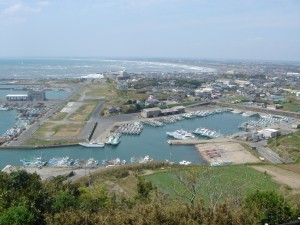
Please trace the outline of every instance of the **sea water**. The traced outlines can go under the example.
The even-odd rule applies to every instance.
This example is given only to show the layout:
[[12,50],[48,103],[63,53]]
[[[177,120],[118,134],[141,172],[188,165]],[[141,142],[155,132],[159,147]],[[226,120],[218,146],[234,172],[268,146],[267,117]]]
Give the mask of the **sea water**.
[[188,131],[192,131],[199,127],[203,127],[214,130],[220,131],[221,134],[228,135],[239,131],[238,125],[245,121],[259,119],[259,117],[246,117],[228,112],[227,113],[217,114],[205,117],[199,117],[191,119],[186,119],[173,124],[168,124],[162,127],[153,127],[145,125],[142,133],[138,136],[132,135],[122,135],[120,144],[117,146],[111,146],[107,145],[103,148],[86,148],[81,146],[59,147],[35,149],[0,149],[0,168],[2,168],[8,164],[15,165],[21,165],[20,159],[25,158],[29,159],[33,157],[37,157],[41,156],[47,160],[53,157],[61,157],[68,156],[74,159],[86,159],[93,158],[100,161],[113,159],[118,157],[129,162],[131,157],[136,157],[148,155],[152,157],[156,160],[162,161],[167,160],[177,162],[184,160],[190,161],[194,163],[204,163],[194,145],[170,145],[166,142],[169,138],[166,134],[167,131],[174,131],[179,129],[183,129]]
[[146,72],[216,72],[214,68],[201,67],[201,66],[178,63],[170,61],[155,60],[127,59],[116,59],[118,60],[111,59],[89,58],[11,58],[3,59],[0,59],[0,79],[14,79],[33,78],[38,79],[45,78],[49,79],[72,78],[77,78],[91,74],[107,72],[116,72],[124,70],[135,73]]

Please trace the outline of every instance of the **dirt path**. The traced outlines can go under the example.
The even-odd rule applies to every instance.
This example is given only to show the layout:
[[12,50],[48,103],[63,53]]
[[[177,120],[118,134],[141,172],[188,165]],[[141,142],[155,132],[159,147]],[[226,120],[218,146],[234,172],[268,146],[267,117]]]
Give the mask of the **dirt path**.
[[271,175],[273,180],[278,183],[287,185],[292,188],[295,189],[300,189],[300,174],[275,166],[253,166],[251,167],[261,172],[266,172],[270,175]]

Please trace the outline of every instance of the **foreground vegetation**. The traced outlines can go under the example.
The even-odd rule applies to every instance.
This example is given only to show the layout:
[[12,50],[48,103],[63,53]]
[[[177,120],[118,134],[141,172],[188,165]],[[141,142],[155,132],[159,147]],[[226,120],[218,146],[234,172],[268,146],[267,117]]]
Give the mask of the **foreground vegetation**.
[[[35,174],[29,174],[23,171],[15,172],[8,174],[0,172],[0,225],[13,224],[70,224],[74,225],[93,224],[193,224],[263,224],[267,222],[271,224],[278,224],[296,219],[300,212],[299,208],[290,206],[285,199],[277,192],[277,188],[263,191],[252,190],[238,198],[227,196],[213,206],[204,202],[200,196],[193,201],[184,201],[181,195],[168,196],[149,181],[149,175],[144,178],[143,173],[162,171],[174,173],[181,171],[178,167],[170,167],[163,163],[152,163],[145,165],[133,165],[109,169],[93,174],[75,183],[66,182],[64,177],[58,177],[51,180],[41,181],[39,176]],[[201,172],[204,168],[191,167],[185,168],[179,177],[192,193],[199,180],[194,172]],[[131,182],[131,192],[120,191]],[[223,174],[227,180],[233,175],[234,169],[227,174]],[[232,167],[236,169],[236,175],[240,172],[241,167]],[[233,183],[231,188],[235,189],[237,184]],[[115,187],[109,187],[112,183],[116,183]],[[116,186],[123,187],[116,190]],[[214,175],[218,176],[220,170]],[[205,179],[204,173],[201,177]]]

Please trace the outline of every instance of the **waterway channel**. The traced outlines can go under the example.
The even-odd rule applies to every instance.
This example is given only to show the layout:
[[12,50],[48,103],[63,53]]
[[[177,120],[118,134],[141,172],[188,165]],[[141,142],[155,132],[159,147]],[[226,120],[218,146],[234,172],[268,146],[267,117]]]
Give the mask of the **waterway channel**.
[[[100,161],[113,159],[118,157],[129,162],[132,156],[138,157],[141,156],[149,155],[156,160],[167,160],[177,162],[183,160],[187,160],[196,163],[204,163],[194,146],[176,146],[168,145],[167,141],[169,138],[166,134],[167,131],[174,131],[179,129],[183,129],[188,131],[192,131],[199,127],[203,127],[219,131],[224,135],[228,135],[239,131],[238,127],[242,122],[250,120],[258,120],[260,117],[244,117],[240,115],[227,112],[220,114],[215,114],[210,116],[183,120],[173,124],[168,124],[162,127],[152,127],[148,125],[144,125],[144,130],[139,136],[127,135],[123,135],[121,138],[121,142],[117,147],[105,145],[105,148],[86,148],[79,146],[61,147],[34,149],[0,149],[0,168],[2,168],[8,164],[13,165],[21,165],[20,159],[26,158],[28,159],[41,156],[47,160],[53,157],[61,157],[68,156],[75,159],[86,159],[93,158]],[[9,116],[2,114],[6,112],[0,112],[0,119]]]

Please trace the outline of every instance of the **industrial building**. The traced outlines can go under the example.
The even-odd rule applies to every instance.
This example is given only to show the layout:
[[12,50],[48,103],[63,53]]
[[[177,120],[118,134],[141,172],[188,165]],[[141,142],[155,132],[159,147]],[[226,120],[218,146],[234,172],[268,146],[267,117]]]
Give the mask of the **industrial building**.
[[38,90],[40,91],[34,90],[32,90],[28,92],[28,97],[30,101],[32,101],[37,100],[42,101],[46,100],[45,91],[41,90],[43,91]]
[[156,117],[160,115],[161,111],[161,109],[156,107],[157,108],[147,108],[142,110],[141,115],[141,116],[145,118]]
[[265,139],[273,138],[278,136],[280,135],[280,131],[275,129],[268,128],[266,129],[265,129],[258,131],[258,134],[262,134]]
[[10,94],[6,95],[6,100],[9,101],[28,101],[28,94]]
[[6,95],[6,100],[9,101],[33,101],[37,100],[38,101],[42,101],[46,100],[45,91],[36,91],[30,90],[32,91],[28,91],[28,94],[10,94]]
[[185,111],[185,107],[181,106],[177,106],[175,107],[174,107],[166,109],[162,109],[155,107],[157,108],[151,108],[143,109],[141,113],[141,116],[145,118],[155,117],[160,116],[172,115],[180,113],[184,113]]

